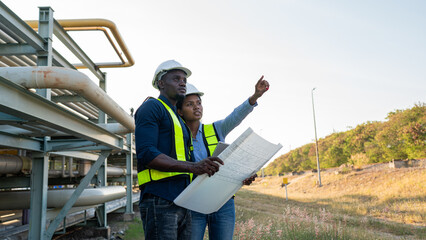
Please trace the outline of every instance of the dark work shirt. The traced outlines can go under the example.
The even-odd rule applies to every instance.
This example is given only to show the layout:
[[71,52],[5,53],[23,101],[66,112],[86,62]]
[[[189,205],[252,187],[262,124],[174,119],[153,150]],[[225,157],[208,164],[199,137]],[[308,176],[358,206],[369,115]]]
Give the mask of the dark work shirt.
[[[135,114],[135,122],[136,126],[135,133],[136,150],[138,163],[138,172],[143,171],[150,162],[155,158],[162,153],[172,158],[176,159],[175,144],[174,146],[173,122],[167,110],[161,102],[156,99],[147,99],[138,109]],[[177,176],[154,182],[149,182],[141,187],[141,199],[145,193],[149,193],[171,201],[173,201],[185,188],[189,183],[189,175]],[[185,151],[189,157],[190,134],[189,130],[179,116],[178,118],[182,127],[184,137]],[[164,96],[160,95],[160,99],[165,103],[177,114],[176,107],[172,105]]]

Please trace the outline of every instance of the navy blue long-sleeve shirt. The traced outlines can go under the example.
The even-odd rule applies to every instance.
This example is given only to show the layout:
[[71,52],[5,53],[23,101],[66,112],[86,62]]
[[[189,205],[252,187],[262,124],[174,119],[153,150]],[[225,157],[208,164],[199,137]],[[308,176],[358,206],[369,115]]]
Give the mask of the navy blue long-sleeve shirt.
[[[135,125],[136,123],[135,136],[136,149],[138,164],[138,172],[146,169],[146,165],[162,153],[172,158],[176,159],[176,153],[174,147],[173,123],[168,112],[161,102],[156,99],[147,99],[138,109],[135,114]],[[141,187],[141,200],[146,192],[158,196],[167,200],[172,201],[181,193],[190,182],[188,176],[183,175],[158,181],[147,183]],[[182,127],[184,139],[185,150],[189,157],[190,134],[189,130],[179,116],[178,118]],[[160,95],[159,98],[164,102],[177,114],[176,107],[169,102],[166,97]]]

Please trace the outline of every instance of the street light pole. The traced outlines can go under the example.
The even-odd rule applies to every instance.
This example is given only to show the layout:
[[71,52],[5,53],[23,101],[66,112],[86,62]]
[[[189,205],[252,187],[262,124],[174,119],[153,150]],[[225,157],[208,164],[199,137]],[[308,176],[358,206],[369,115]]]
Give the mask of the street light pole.
[[317,88],[313,88],[311,92],[312,98],[313,117],[314,121],[315,139],[316,148],[316,152],[317,168],[318,173],[319,187],[323,186],[322,185],[321,180],[320,170],[319,155],[318,144],[317,137],[316,124],[315,115],[314,102],[313,91]]

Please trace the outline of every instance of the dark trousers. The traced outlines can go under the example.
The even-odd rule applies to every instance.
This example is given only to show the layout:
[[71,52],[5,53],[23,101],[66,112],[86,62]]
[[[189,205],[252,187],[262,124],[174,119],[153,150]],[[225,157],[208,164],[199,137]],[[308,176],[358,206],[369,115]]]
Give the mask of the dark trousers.
[[139,204],[145,237],[148,240],[168,240],[166,239],[175,240],[185,240],[191,238],[191,211],[176,205],[172,202],[156,196],[148,195],[141,200]]

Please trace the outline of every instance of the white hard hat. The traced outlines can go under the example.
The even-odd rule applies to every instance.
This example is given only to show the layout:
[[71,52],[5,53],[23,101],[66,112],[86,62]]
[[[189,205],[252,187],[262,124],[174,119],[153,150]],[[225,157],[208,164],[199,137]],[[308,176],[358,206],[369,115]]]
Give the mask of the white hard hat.
[[186,92],[186,96],[193,94],[198,94],[196,95],[203,96],[204,94],[205,93],[198,91],[198,90],[195,86],[189,83],[187,83],[186,86],[187,90]]
[[177,69],[181,70],[185,72],[187,78],[191,75],[191,71],[187,68],[183,67],[180,63],[174,60],[169,60],[160,64],[156,69],[154,77],[152,81],[152,84],[154,88],[158,89],[157,82],[163,76],[169,71],[172,70]]

